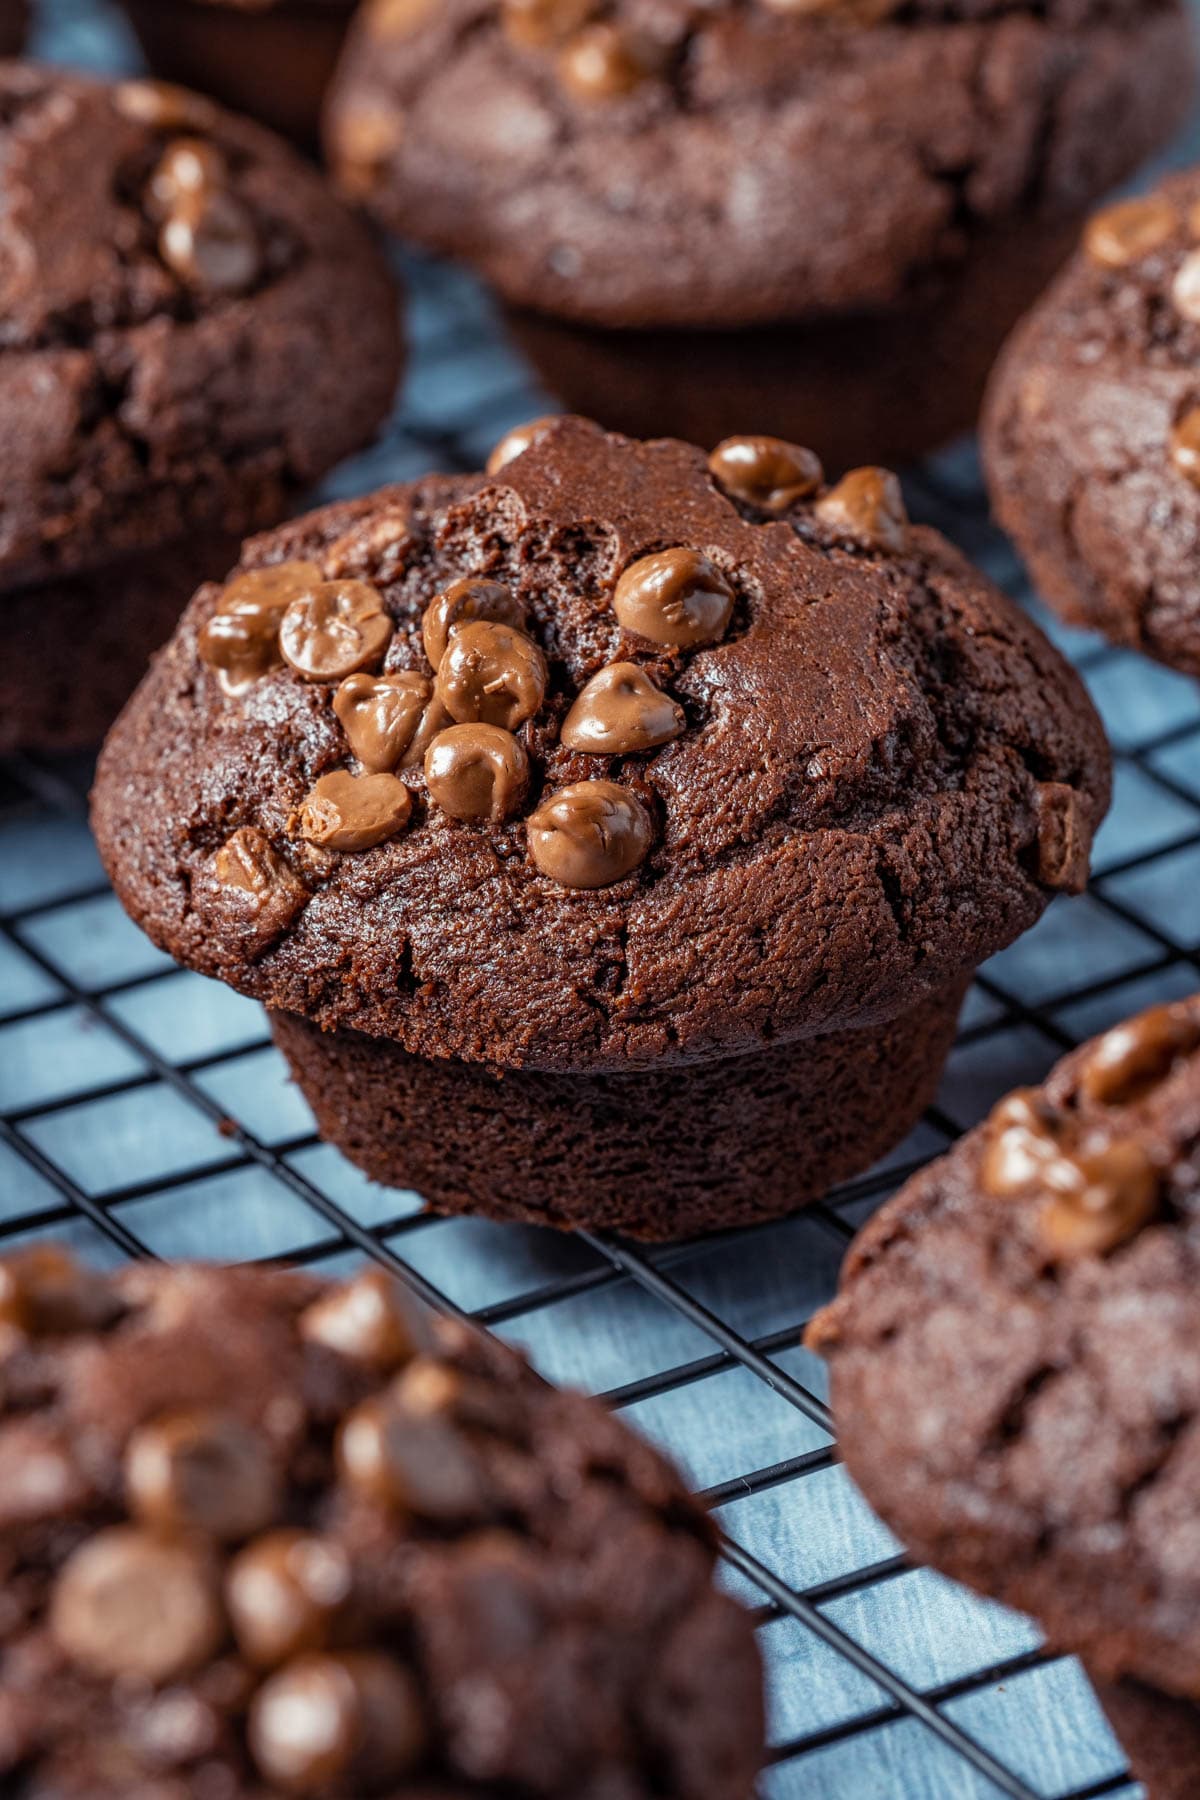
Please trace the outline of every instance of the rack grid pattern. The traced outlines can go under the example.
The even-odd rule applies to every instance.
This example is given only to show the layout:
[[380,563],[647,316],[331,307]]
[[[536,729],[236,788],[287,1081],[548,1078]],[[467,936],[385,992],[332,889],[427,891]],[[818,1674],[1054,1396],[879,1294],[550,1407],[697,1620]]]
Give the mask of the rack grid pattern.
[[[368,1255],[394,1270],[426,1298],[525,1345],[545,1375],[595,1390],[678,1457],[715,1508],[725,1535],[725,1579],[757,1609],[771,1692],[772,1746],[761,1789],[766,1800],[821,1794],[823,1800],[1081,1800],[1137,1793],[1077,1665],[1045,1653],[1032,1625],[907,1562],[840,1469],[819,1366],[800,1345],[807,1318],[832,1291],[840,1258],[856,1227],[906,1176],[972,1125],[1011,1084],[1036,1081],[1064,1050],[1140,1006],[1200,986],[1200,686],[1048,623],[1087,678],[1117,750],[1116,798],[1087,898],[1055,904],[1037,929],[986,967],[972,990],[938,1100],[910,1140],[882,1165],[791,1220],[650,1252],[592,1234],[571,1237],[426,1214],[417,1195],[374,1188],[317,1139],[305,1104],[287,1082],[257,1006],[170,963],[126,921],[104,881],[86,826],[87,763],[23,757],[0,762],[0,1247],[53,1234],[98,1260],[157,1255],[299,1262],[335,1272]],[[474,468],[508,425],[548,409],[473,283],[431,263],[407,263],[412,372],[398,417],[382,445],[339,472],[329,496],[440,468]],[[1035,611],[1012,553],[990,528],[972,451],[959,447],[908,482],[913,513],[938,524]],[[67,11],[91,30],[88,8]]]

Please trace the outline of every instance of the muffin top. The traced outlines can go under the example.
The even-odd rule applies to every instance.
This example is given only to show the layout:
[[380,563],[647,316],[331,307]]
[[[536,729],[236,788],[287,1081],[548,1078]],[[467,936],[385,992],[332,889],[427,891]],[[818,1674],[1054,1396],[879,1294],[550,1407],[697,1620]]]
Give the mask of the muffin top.
[[0,67],[0,583],[7,587],[98,564],[210,527],[236,536],[276,519],[293,494],[370,436],[388,409],[399,368],[395,292],[365,230],[335,201],[312,169],[270,135],[181,90],[145,82],[106,86],[48,69],[15,64]]
[[1000,516],[1031,556],[1051,598],[1122,640],[1200,675],[1200,605],[1196,601],[1194,571],[1200,533],[1200,171],[1191,170],[1138,197],[1112,205],[1089,222],[1078,254],[1015,336],[992,383],[984,440],[989,474]]
[[106,1278],[45,1247],[0,1265],[0,1774],[10,1800],[165,1800],[367,1799],[654,1800],[749,1800],[762,1747],[760,1672],[750,1616],[712,1586],[715,1534],[671,1467],[592,1399],[551,1389],[513,1352],[467,1328],[417,1315],[378,1270],[338,1287],[279,1272],[137,1267]]
[[906,1543],[947,1572],[1038,1616],[1057,1645],[1081,1650],[1104,1676],[1131,1673],[1169,1691],[1200,1699],[1200,1266],[1200,997],[1148,1011],[1064,1059],[1042,1088],[1014,1093],[947,1157],[921,1174],[871,1222],[849,1254],[838,1300],[812,1324],[808,1343],[829,1357],[843,1454],[855,1479]]
[[982,229],[998,222],[1072,214],[1132,170],[1186,109],[1192,83],[1186,10],[1175,0],[715,0],[370,0],[359,12],[329,105],[327,145],[345,187],[403,234],[479,265],[509,300],[563,317],[608,326],[733,325],[889,306],[910,295],[914,282],[962,258]]
[[1055,891],[1079,888],[1108,789],[1107,746],[1079,680],[1031,623],[934,532],[909,526],[894,476],[860,469],[828,489],[812,452],[771,439],[731,439],[711,455],[674,441],[633,442],[569,417],[522,430],[497,448],[490,477],[436,478],[326,509],[254,541],[228,583],[204,587],[107,743],[95,789],[94,824],[124,906],[172,954],[288,1011],[394,1038],[415,1052],[534,1067],[609,1068],[762,1048],[763,1042],[891,1017],[960,975],[1032,922]]

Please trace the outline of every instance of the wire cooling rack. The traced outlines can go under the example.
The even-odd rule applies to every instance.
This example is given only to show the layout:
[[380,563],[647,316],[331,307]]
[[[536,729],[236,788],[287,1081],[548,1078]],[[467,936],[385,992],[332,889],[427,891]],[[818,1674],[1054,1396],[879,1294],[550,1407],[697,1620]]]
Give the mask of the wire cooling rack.
[[[771,1744],[763,1800],[987,1800],[1078,1800],[1137,1792],[1077,1664],[1045,1654],[1032,1624],[909,1564],[837,1464],[820,1365],[800,1347],[806,1318],[833,1291],[839,1259],[858,1224],[911,1172],[976,1121],[1008,1086],[1036,1081],[1066,1048],[1144,1004],[1196,990],[1200,953],[1200,686],[1043,621],[1084,672],[1117,750],[1116,804],[1097,846],[1096,877],[1087,898],[1053,905],[1039,928],[987,966],[973,988],[937,1102],[913,1136],[882,1166],[792,1220],[662,1250],[426,1214],[417,1195],[374,1188],[320,1141],[252,1003],[169,963],[125,919],[104,880],[86,826],[87,763],[14,758],[0,764],[0,1247],[52,1235],[104,1263],[130,1256],[289,1260],[335,1272],[368,1255],[397,1271],[426,1297],[525,1345],[546,1376],[594,1390],[671,1451],[711,1502],[726,1536],[725,1579],[758,1610],[770,1688]],[[411,374],[395,424],[380,447],[340,471],[328,493],[348,493],[436,468],[475,468],[506,427],[547,408],[476,287],[442,267],[409,266]],[[989,527],[973,454],[966,448],[937,460],[908,483],[913,510],[943,526],[996,578],[1029,603],[1014,556]],[[51,12],[50,50],[94,65],[121,66],[127,46],[87,0],[66,0]]]

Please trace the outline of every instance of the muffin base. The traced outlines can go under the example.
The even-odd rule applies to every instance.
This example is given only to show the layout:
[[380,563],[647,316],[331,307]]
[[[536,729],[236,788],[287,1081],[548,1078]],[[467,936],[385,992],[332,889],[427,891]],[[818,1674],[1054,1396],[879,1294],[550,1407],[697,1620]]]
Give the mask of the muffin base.
[[1081,216],[993,231],[977,240],[966,262],[891,312],[730,331],[607,331],[577,327],[517,309],[506,311],[511,334],[549,389],[568,408],[635,437],[674,436],[709,447],[730,434],[765,432],[814,447],[832,474],[863,463],[910,463],[976,424],[989,372],[1013,324],[1024,314],[1074,249]]
[[348,1030],[328,1032],[290,1013],[271,1013],[272,1032],[316,1118],[321,1135],[378,1183],[418,1191],[437,1212],[477,1214],[563,1229],[605,1229],[648,1242],[673,1240],[782,1216],[822,1196],[834,1184],[862,1171],[904,1137],[934,1094],[968,981],[962,977],[889,1024],[831,1033],[732,1059],[629,1073],[563,1074],[420,1058],[393,1042]]
[[151,655],[170,635],[200,576],[223,573],[238,560],[238,537],[216,534],[192,539],[78,576],[0,594],[0,753],[21,749],[64,752],[97,746],[145,672]]
[[316,146],[321,105],[353,10],[352,0],[285,0],[266,9],[215,0],[121,0],[154,75],[208,93],[235,111],[251,116],[308,149]]
[[1108,1683],[1093,1677],[1096,1692],[1114,1731],[1130,1759],[1134,1774],[1146,1786],[1147,1800],[1193,1800],[1200,1791],[1200,1705],[1163,1693],[1131,1679]]

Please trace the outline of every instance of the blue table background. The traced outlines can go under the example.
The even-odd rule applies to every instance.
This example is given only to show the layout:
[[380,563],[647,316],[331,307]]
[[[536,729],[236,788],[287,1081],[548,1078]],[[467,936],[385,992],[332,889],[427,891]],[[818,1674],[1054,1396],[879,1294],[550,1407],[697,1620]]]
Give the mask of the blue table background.
[[[316,1139],[307,1107],[286,1081],[257,1006],[170,964],[127,922],[107,889],[85,825],[86,766],[18,757],[0,765],[0,1238],[60,1235],[105,1262],[139,1248],[161,1256],[294,1257],[329,1270],[351,1266],[365,1248],[397,1260],[427,1289],[526,1346],[547,1376],[605,1394],[676,1456],[713,1500],[732,1549],[724,1578],[761,1611],[770,1684],[772,1760],[761,1784],[766,1800],[981,1800],[999,1793],[1058,1800],[1138,1793],[1076,1664],[1044,1655],[1032,1624],[907,1563],[837,1465],[823,1407],[823,1371],[798,1345],[805,1320],[832,1289],[848,1235],[915,1163],[940,1150],[1011,1084],[1036,1080],[1065,1047],[1149,1001],[1195,990],[1200,954],[1200,686],[1049,624],[1085,673],[1117,749],[1116,804],[1100,839],[1090,896],[1053,906],[1040,927],[989,965],[972,991],[937,1103],[912,1139],[881,1168],[794,1221],[641,1257],[608,1243],[425,1216],[418,1196],[376,1189]],[[449,269],[407,258],[411,370],[384,442],[337,472],[326,492],[350,493],[439,466],[476,466],[506,426],[549,408],[474,283]],[[908,479],[909,500],[1036,610],[1012,553],[988,525],[971,445],[958,446]],[[46,7],[38,53],[103,70],[136,67],[132,46],[102,4],[64,0]]]

